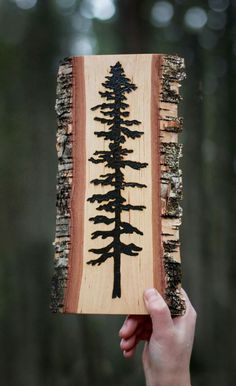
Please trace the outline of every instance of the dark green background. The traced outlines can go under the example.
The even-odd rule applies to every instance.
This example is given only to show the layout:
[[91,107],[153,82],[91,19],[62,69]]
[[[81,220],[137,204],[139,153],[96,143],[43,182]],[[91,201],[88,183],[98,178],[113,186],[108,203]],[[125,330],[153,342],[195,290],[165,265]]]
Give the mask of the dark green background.
[[[184,1],[122,0],[114,2],[115,15],[103,21],[105,12],[98,14],[93,5],[104,0],[82,1],[0,0],[0,88],[1,164],[0,211],[1,221],[0,308],[0,377],[2,386],[84,386],[109,384],[127,386],[144,384],[139,351],[134,360],[124,361],[119,349],[118,331],[123,318],[118,317],[70,316],[52,315],[48,309],[55,223],[55,193],[56,159],[55,145],[56,117],[54,111],[56,76],[59,59],[72,54],[99,53],[177,53],[185,57],[188,76],[183,86],[181,112],[185,119],[183,136],[184,156],[182,163],[184,178],[184,219],[182,230],[183,283],[198,313],[196,340],[192,360],[192,374],[193,386],[235,386],[236,358],[235,298],[236,292],[235,217],[236,133],[235,95],[236,91],[236,0]],[[160,9],[165,12],[161,20]]]

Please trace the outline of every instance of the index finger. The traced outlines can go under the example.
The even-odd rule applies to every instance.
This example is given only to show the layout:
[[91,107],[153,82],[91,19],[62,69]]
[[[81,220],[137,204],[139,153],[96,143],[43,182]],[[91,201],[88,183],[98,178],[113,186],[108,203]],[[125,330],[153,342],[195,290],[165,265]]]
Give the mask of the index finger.
[[194,308],[191,303],[187,294],[183,288],[181,288],[181,294],[185,302],[186,306],[186,311],[184,315],[183,316],[179,316],[175,318],[174,318],[173,322],[176,328],[181,327],[182,327],[183,324],[190,327],[191,328],[194,323],[195,325],[196,317],[196,312]]

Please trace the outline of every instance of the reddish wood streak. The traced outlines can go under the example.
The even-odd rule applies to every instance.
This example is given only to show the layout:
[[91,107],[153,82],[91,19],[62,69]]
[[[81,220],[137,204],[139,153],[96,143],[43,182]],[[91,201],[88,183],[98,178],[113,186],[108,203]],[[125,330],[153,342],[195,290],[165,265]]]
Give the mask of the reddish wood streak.
[[71,222],[70,226],[71,244],[71,248],[69,256],[67,288],[65,292],[65,305],[64,312],[69,313],[76,313],[78,308],[79,296],[82,277],[84,236],[84,213],[86,172],[85,131],[86,120],[85,91],[84,66],[84,57],[74,57],[72,62],[73,68],[73,89],[72,93],[73,117],[72,127],[73,143],[73,177],[71,199]]
[[153,285],[162,294],[164,294],[164,277],[163,256],[163,252],[161,236],[161,207],[160,184],[160,114],[159,110],[160,102],[160,88],[161,72],[162,56],[153,54],[152,58],[151,79],[151,140],[152,162],[152,215],[153,249]]

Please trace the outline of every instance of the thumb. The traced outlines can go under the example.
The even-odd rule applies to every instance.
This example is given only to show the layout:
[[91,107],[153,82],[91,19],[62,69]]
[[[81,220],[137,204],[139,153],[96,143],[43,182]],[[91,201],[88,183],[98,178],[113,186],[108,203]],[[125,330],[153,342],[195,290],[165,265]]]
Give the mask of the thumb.
[[153,337],[156,339],[166,334],[173,327],[173,323],[169,309],[166,303],[163,298],[156,289],[151,288],[144,291],[144,300],[146,308],[151,317],[153,330]]

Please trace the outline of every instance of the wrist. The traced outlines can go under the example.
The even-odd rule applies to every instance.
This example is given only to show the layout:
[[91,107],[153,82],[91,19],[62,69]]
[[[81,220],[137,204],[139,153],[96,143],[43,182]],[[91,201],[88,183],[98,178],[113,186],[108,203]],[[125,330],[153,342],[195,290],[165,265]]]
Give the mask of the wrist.
[[160,376],[156,375],[155,380],[153,376],[149,376],[145,373],[146,382],[146,386],[191,386],[191,382],[189,370],[188,372],[181,374],[170,375],[170,374]]

